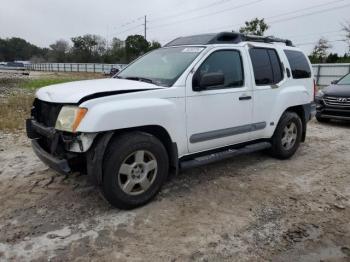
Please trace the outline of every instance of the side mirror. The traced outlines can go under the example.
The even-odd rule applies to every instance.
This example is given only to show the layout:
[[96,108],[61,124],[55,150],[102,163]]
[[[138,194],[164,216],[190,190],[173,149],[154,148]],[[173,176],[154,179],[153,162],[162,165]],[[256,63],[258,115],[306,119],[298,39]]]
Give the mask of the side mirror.
[[196,91],[200,91],[205,89],[209,87],[218,86],[223,85],[225,81],[225,78],[223,73],[206,73],[208,74],[203,74],[198,80],[195,76],[196,81],[193,81],[193,90]]
[[340,81],[339,80],[335,80],[330,83],[334,85],[336,84]]

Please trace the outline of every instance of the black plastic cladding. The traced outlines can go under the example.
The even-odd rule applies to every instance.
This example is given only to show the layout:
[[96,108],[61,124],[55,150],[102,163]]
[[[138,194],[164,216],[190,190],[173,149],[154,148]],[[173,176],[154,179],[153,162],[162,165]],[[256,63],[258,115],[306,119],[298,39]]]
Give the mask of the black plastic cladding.
[[224,44],[231,43],[235,44],[246,41],[258,42],[269,43],[279,42],[284,43],[288,46],[294,46],[291,40],[276,38],[272,36],[265,37],[261,36],[250,35],[234,32],[222,32],[215,34],[206,34],[189,36],[185,37],[181,37],[177,38],[165,45],[165,47],[185,45],[197,45],[220,44]]

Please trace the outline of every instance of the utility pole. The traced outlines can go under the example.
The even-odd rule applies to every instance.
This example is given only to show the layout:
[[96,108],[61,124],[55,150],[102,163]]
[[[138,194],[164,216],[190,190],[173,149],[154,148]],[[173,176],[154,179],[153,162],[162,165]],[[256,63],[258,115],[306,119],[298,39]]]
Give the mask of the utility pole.
[[144,19],[144,37],[146,41],[147,39],[147,17],[145,14]]

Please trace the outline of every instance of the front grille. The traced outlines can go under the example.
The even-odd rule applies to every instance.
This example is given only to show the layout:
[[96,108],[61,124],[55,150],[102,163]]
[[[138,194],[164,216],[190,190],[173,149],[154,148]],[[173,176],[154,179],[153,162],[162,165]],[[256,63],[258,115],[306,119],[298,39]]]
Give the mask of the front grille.
[[325,96],[323,99],[325,105],[333,107],[337,107],[348,108],[350,109],[350,98],[342,97]]
[[48,127],[54,127],[60,111],[63,106],[63,104],[53,103],[46,102],[35,98],[32,111],[32,117],[38,122]]

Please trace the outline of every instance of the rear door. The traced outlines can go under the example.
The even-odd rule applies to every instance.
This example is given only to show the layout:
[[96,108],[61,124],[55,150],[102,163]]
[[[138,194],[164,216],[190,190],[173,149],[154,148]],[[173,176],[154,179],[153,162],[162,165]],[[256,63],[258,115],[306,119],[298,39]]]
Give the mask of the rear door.
[[271,119],[273,111],[277,102],[278,94],[281,90],[284,83],[284,67],[281,61],[280,56],[277,50],[273,48],[261,47],[249,47],[249,54],[253,71],[254,100],[253,111],[253,122],[260,123],[263,128],[252,133],[253,139],[260,139],[269,136],[268,132],[268,127],[272,124]]
[[[247,65],[245,49],[224,48],[226,49],[214,49],[193,69],[186,82],[186,104],[187,126],[188,144],[189,152],[192,153],[230,145],[250,140],[250,135],[252,115],[252,89],[249,75],[246,71]],[[205,90],[197,91],[192,90],[194,83],[193,78],[195,74],[218,73],[223,73],[225,78],[225,84],[218,86],[214,86]]]

